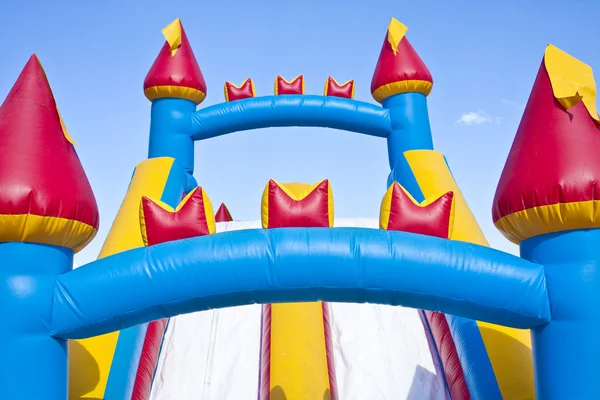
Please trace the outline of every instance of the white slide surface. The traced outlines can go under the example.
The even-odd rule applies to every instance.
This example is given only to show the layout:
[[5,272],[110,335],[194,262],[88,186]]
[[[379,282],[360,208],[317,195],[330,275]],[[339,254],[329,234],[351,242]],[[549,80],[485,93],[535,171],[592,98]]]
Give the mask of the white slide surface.
[[[443,378],[436,373],[426,336],[417,310],[380,305],[330,303],[331,310],[334,359],[340,400],[446,400]],[[161,351],[150,398],[152,400],[256,400],[258,391],[261,323],[261,305],[250,305],[178,316],[170,320]],[[335,227],[355,227],[378,228],[378,219],[335,219]],[[217,223],[217,232],[261,228],[260,221]]]

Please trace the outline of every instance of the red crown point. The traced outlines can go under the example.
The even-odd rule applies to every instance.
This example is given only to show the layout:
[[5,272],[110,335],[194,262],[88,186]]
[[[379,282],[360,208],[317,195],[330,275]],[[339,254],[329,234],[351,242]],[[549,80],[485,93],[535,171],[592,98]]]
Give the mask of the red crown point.
[[221,203],[221,204],[217,211],[215,215],[215,221],[218,222],[229,222],[233,221],[233,219],[228,209],[224,203]]
[[237,86],[232,83],[228,81],[225,83],[224,88],[225,98],[227,102],[249,98],[255,97],[255,89],[254,84],[251,78],[247,78],[240,86]]
[[330,185],[328,180],[324,180],[314,185],[299,183],[280,184],[274,180],[270,180],[265,189],[262,200],[262,228],[301,227],[333,227],[333,198]]
[[285,95],[300,94],[304,94],[304,79],[303,75],[299,75],[290,81],[288,81],[279,74],[276,78],[274,87],[275,95]]
[[352,99],[354,96],[354,80],[350,80],[340,85],[333,77],[329,76],[327,79],[325,84],[324,95],[327,96],[339,97]]
[[492,213],[495,225],[511,242],[518,243],[525,239],[542,234],[568,230],[600,227],[600,158],[597,153],[600,148],[600,135],[596,105],[596,88],[591,67],[553,46],[548,45],[496,191]]
[[450,238],[452,233],[454,213],[454,196],[453,192],[448,192],[438,197],[434,197],[426,199],[420,205],[399,183],[394,182],[389,188],[384,197],[382,202],[380,216],[380,229],[408,232],[444,238]]
[[422,93],[427,96],[431,91],[433,84],[433,79],[430,72],[405,36],[408,28],[392,17],[380,54],[371,83],[371,92],[374,99],[381,103],[385,99],[396,94],[412,92]]
[[166,27],[162,31],[166,41],[149,71],[144,82],[144,92],[147,98],[151,101],[161,98],[176,98],[189,100],[199,104],[205,99],[207,89],[205,81],[180,20],[176,19]]
[[0,108],[0,242],[32,242],[68,247],[78,252],[94,238],[99,225],[99,212],[93,192],[58,109],[46,75],[37,57],[32,55]]
[[209,198],[201,187],[197,187],[185,197],[175,210],[163,202],[155,202],[146,197],[142,198],[140,209],[140,222],[143,240],[146,246],[150,246],[166,242],[211,234],[215,233],[215,221],[212,206]]

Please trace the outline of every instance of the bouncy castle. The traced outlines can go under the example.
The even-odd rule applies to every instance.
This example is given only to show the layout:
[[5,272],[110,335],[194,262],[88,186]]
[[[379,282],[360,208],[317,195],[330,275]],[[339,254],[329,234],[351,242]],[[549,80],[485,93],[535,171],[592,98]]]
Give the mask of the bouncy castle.
[[[257,399],[263,400],[396,399],[504,399],[577,400],[600,399],[600,385],[596,379],[600,348],[595,344],[600,332],[600,137],[595,84],[591,68],[550,44],[545,50],[533,88],[499,182],[492,207],[495,226],[520,249],[520,258],[490,248],[456,183],[444,155],[434,149],[426,104],[434,79],[406,36],[407,27],[393,18],[388,27],[370,86],[375,103],[354,99],[355,81],[340,83],[332,75],[325,82],[323,95],[305,93],[304,76],[275,78],[274,94],[260,96],[250,77],[240,85],[224,83],[224,102],[197,110],[207,94],[207,85],[179,19],[162,29],[166,40],[144,81],[144,95],[152,102],[148,158],[135,167],[131,182],[97,260],[73,270],[73,256],[94,238],[100,221],[96,200],[38,58],[32,55],[0,108],[0,298],[4,324],[1,330],[0,399],[62,400]],[[194,143],[238,131],[283,126],[327,127],[379,137],[387,141],[391,171],[386,184],[383,176],[379,219],[335,219],[335,182],[286,183],[276,176],[266,184],[262,199],[255,199],[260,221],[236,221],[223,204],[216,213],[207,194],[193,176]]]

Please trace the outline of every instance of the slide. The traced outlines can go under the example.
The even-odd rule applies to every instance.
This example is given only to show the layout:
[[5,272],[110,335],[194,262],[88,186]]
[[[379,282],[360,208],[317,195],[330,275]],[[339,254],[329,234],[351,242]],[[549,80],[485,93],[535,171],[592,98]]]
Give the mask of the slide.
[[[406,308],[367,304],[329,303],[331,316],[333,351],[339,399],[348,400],[390,399],[397,398],[413,400],[422,399],[441,400],[446,399],[443,377],[437,372],[424,328],[417,310]],[[226,399],[253,400],[257,398],[260,367],[261,319],[261,305],[249,305],[182,315],[170,319],[161,350],[150,397],[151,400],[221,400]],[[217,223],[217,232],[261,228],[260,221]],[[378,228],[378,219],[340,219],[335,220],[334,226]]]

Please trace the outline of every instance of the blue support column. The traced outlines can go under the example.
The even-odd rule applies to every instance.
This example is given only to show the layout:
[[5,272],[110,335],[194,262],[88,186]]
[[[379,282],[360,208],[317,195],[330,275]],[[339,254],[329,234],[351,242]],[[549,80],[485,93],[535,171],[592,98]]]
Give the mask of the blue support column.
[[383,101],[382,106],[389,109],[392,129],[387,139],[389,163],[391,171],[388,181],[388,188],[395,180],[400,183],[418,200],[423,200],[417,183],[403,153],[410,150],[433,150],[433,143],[428,113],[426,96],[420,93],[404,93],[391,96]]
[[196,110],[196,105],[193,101],[173,98],[162,98],[153,101],[151,109],[151,120],[148,157],[151,158],[167,156],[172,157],[178,160],[186,171],[191,175],[194,167],[194,143],[191,137],[192,121],[192,116]]
[[526,259],[543,264],[545,268],[547,286],[550,297],[552,313],[552,322],[548,325],[532,329],[532,339],[537,400],[590,399],[600,399],[600,386],[598,382],[598,370],[600,363],[600,289],[600,229],[561,232],[543,235],[523,241],[520,246],[521,256]]
[[67,400],[67,362],[67,341],[53,338],[49,335],[53,295],[57,276],[72,269],[73,253],[70,249],[46,245],[25,243],[2,243],[0,247],[0,313],[2,324],[0,334],[0,399],[47,400]]

